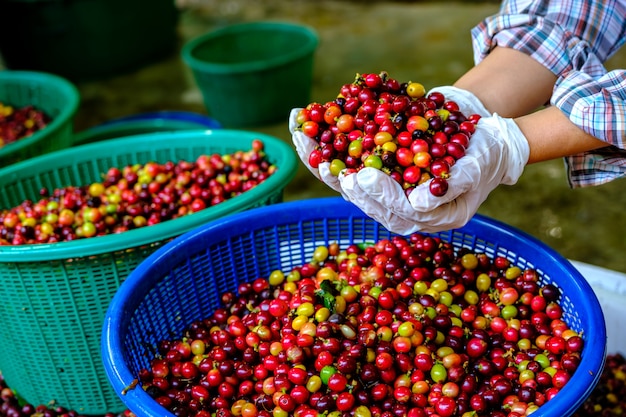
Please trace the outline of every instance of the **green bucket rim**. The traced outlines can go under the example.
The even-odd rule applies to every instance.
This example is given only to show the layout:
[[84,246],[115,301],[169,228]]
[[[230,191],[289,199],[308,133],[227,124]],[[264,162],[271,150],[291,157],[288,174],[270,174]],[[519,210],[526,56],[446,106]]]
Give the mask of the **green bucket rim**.
[[[215,74],[223,74],[244,73],[268,70],[295,61],[313,53],[319,44],[319,38],[317,32],[310,26],[285,22],[262,21],[258,22],[239,23],[220,28],[196,37],[182,46],[181,53],[183,59],[191,69]],[[266,60],[249,61],[244,63],[228,64],[209,62],[197,59],[194,54],[195,50],[204,43],[226,35],[245,33],[251,31],[281,31],[305,35],[306,41],[300,48]]]
[[49,73],[37,71],[9,70],[0,70],[0,83],[7,81],[17,81],[27,83],[36,83],[41,85],[46,84],[54,86],[65,98],[66,105],[57,116],[53,117],[51,121],[45,128],[34,133],[30,136],[0,147],[0,158],[11,155],[37,143],[45,137],[57,131],[70,121],[77,111],[80,101],[80,93],[76,86],[68,80],[62,77]]
[[232,144],[236,138],[245,137],[249,140],[260,139],[264,142],[267,155],[272,163],[279,162],[278,170],[259,185],[237,196],[193,214],[142,228],[130,230],[123,233],[49,244],[8,245],[0,246],[0,263],[5,262],[21,263],[85,257],[120,251],[164,241],[179,235],[181,231],[188,230],[213,219],[256,206],[261,197],[281,192],[296,174],[298,167],[298,159],[293,149],[284,141],[278,138],[264,133],[232,129],[218,129],[214,130],[189,130],[185,131],[148,133],[101,141],[52,152],[16,163],[0,170],[0,179],[15,171],[27,171],[34,166],[44,166],[74,155],[84,155],[84,159],[94,155],[101,155],[111,149],[123,149],[130,146],[153,143],[158,140],[164,141],[184,141],[200,137],[205,138],[224,136]]

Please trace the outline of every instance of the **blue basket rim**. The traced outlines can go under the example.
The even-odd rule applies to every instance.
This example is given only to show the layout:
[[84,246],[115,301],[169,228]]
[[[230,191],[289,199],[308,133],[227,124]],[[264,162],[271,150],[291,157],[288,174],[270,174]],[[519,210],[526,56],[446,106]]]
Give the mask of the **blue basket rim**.
[[109,120],[81,131],[75,134],[73,140],[75,146],[90,143],[94,141],[117,138],[155,132],[202,129],[213,130],[223,128],[222,124],[215,119],[198,113],[184,111],[170,110],[153,112],[141,113],[121,117]]
[[[218,219],[179,236],[154,252],[132,272],[121,286],[108,308],[103,325],[102,354],[107,375],[116,392],[122,392],[135,378],[125,364],[122,339],[129,317],[125,319],[120,317],[132,314],[141,300],[128,295],[144,294],[151,286],[152,282],[143,278],[149,277],[156,282],[159,269],[173,261],[173,257],[189,253],[190,246],[204,236],[225,236],[233,233],[233,225],[237,225],[237,236],[266,226],[281,224],[279,219],[287,213],[291,215],[335,208],[339,208],[360,217],[365,216],[357,207],[339,197],[324,197],[306,200],[286,202],[257,208]],[[547,257],[554,259],[562,270],[573,277],[572,283],[576,288],[568,287],[568,293],[573,291],[577,294],[588,294],[582,303],[586,308],[585,313],[590,321],[599,324],[587,330],[586,351],[596,352],[596,355],[584,355],[574,377],[577,381],[541,407],[537,413],[541,416],[570,416],[597,385],[606,359],[606,331],[603,313],[598,300],[590,285],[581,274],[568,260],[536,238],[512,226],[477,213],[468,224],[497,229],[502,238],[515,240],[540,247]],[[143,389],[132,389],[120,397],[131,410],[149,416],[163,415],[173,417],[171,413],[164,411]]]
[[218,129],[222,127],[220,123],[215,119],[202,114],[188,111],[174,110],[162,110],[164,111],[149,112],[134,114],[120,117],[106,121],[96,126],[99,127],[115,125],[138,121],[178,121],[185,122],[214,129]]

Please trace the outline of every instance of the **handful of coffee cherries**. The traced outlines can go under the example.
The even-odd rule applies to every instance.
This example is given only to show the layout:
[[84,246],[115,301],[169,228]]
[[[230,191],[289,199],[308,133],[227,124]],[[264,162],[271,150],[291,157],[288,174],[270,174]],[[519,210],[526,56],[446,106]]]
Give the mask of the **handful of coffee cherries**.
[[353,81],[342,86],[336,99],[324,103],[312,102],[298,112],[296,119],[298,130],[319,144],[309,154],[308,163],[314,169],[328,161],[331,174],[337,176],[341,173],[349,174],[366,167],[380,169],[401,184],[407,195],[418,185],[428,182],[431,193],[436,196],[443,196],[447,192],[450,169],[459,158],[463,157],[480,116],[476,114],[463,114],[457,102],[447,98],[440,92],[427,93],[423,85],[417,82],[401,82],[384,72],[377,73],[357,74]]

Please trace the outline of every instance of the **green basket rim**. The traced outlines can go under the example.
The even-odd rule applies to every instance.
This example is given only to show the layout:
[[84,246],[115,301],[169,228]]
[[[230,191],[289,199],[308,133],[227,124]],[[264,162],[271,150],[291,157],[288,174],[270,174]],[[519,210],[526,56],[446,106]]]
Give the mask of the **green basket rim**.
[[[314,28],[306,25],[274,21],[261,21],[235,24],[219,28],[210,32],[200,35],[183,45],[181,52],[182,58],[193,70],[217,74],[245,73],[270,69],[297,60],[314,52],[319,42],[319,38]],[[298,32],[305,35],[307,39],[300,49],[286,53],[268,60],[258,61],[252,61],[236,64],[223,64],[204,61],[196,59],[194,55],[195,49],[203,43],[225,35],[243,33],[252,29],[257,31],[276,30],[291,32]]]
[[45,84],[54,85],[64,97],[66,101],[66,105],[56,117],[52,118],[51,122],[43,129],[38,131],[27,137],[6,145],[0,148],[0,157],[4,157],[20,151],[42,140],[44,137],[54,133],[63,127],[74,115],[77,112],[80,100],[80,93],[76,86],[68,80],[62,77],[50,73],[35,71],[9,70],[2,70],[0,73],[0,83],[6,80],[11,81],[16,81],[35,82],[39,84]]
[[279,169],[259,185],[237,196],[198,212],[151,226],[130,230],[122,233],[48,244],[10,245],[0,246],[0,262],[29,262],[88,257],[105,253],[116,252],[164,241],[213,219],[256,206],[260,196],[280,193],[296,174],[299,161],[293,149],[284,141],[276,137],[264,133],[232,129],[203,129],[172,132],[160,132],[135,135],[91,143],[49,153],[14,164],[0,170],[0,178],[14,170],[26,169],[30,166],[52,162],[66,155],[82,153],[96,155],[112,147],[132,146],[133,142],[142,143],[157,140],[183,140],[191,138],[217,136],[222,135],[236,137],[258,138],[264,141],[268,155],[273,162],[280,161]]

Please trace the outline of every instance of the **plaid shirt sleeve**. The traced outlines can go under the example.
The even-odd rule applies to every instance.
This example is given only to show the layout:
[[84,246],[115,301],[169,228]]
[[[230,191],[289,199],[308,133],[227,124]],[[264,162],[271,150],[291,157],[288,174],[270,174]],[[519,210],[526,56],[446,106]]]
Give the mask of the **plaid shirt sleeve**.
[[497,14],[487,18],[472,29],[475,63],[479,62],[497,45],[519,50],[531,56],[558,76],[550,103],[559,108],[569,119],[583,130],[604,141],[610,146],[597,151],[566,157],[570,187],[579,187],[601,184],[626,175],[626,69],[607,71],[603,64],[609,58],[626,42],[626,2],[622,0],[573,0],[560,2],[521,0],[505,0]]

